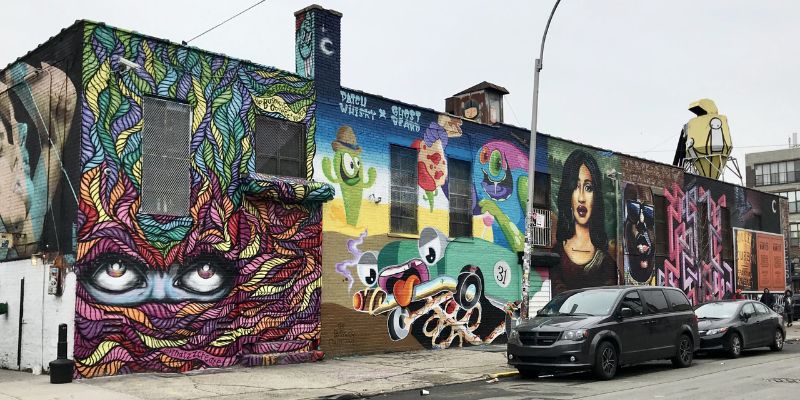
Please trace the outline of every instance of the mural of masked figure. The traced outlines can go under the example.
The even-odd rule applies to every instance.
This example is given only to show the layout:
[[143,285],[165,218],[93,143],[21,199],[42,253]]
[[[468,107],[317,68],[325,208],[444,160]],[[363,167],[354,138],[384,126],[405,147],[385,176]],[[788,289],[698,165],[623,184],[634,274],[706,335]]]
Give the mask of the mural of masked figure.
[[653,228],[654,220],[653,192],[649,187],[633,184],[627,184],[624,190],[625,216],[623,237],[625,257],[626,283],[632,284],[641,283],[647,283],[653,275],[654,267],[654,232]]
[[554,294],[566,290],[590,286],[615,284],[616,265],[608,250],[608,241],[603,219],[605,214],[602,196],[602,177],[597,162],[592,155],[582,150],[575,150],[569,155],[564,164],[562,177],[557,199],[558,217],[556,238],[557,244],[555,251],[561,255],[561,263],[553,272],[553,280]]

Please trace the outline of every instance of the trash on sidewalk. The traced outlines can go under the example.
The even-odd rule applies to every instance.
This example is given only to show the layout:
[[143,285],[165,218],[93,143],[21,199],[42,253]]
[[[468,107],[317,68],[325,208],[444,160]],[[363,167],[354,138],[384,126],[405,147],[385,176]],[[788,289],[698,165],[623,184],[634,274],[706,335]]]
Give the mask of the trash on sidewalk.
[[420,391],[420,395],[423,396],[429,395],[430,393],[431,392],[425,389],[421,389]]
[[495,383],[499,381],[500,380],[496,377],[492,379],[491,379],[485,382],[488,383]]

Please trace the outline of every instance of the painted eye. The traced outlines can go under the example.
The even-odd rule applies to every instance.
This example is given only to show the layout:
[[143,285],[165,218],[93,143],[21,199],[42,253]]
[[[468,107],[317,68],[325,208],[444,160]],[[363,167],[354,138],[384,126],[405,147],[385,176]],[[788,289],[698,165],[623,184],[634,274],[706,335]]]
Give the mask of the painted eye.
[[110,292],[119,293],[128,291],[134,288],[147,286],[143,275],[137,268],[127,264],[121,259],[117,259],[110,261],[101,263],[92,276],[92,284],[99,289]]
[[588,193],[592,193],[594,190],[594,186],[590,183],[586,183],[584,186],[584,191]]
[[342,166],[344,174],[349,178],[354,177],[356,173],[356,162],[353,158],[349,153],[344,153],[342,157]]
[[434,228],[427,227],[422,230],[418,244],[419,244],[419,254],[425,264],[430,266],[440,261],[443,257],[448,243],[447,238],[444,234]]
[[223,285],[224,279],[215,266],[208,262],[200,263],[186,270],[186,272],[179,276],[174,285],[182,288],[186,290],[200,294],[208,294],[217,290]]
[[364,285],[368,287],[374,286],[377,281],[378,274],[377,253],[373,252],[366,252],[360,256],[357,266],[357,270],[359,278]]
[[355,167],[356,170],[360,169],[361,165],[361,161],[359,157],[354,157]]
[[502,163],[502,154],[497,150],[493,150],[489,158],[489,164],[488,166],[490,174],[497,176],[501,173],[503,169]]

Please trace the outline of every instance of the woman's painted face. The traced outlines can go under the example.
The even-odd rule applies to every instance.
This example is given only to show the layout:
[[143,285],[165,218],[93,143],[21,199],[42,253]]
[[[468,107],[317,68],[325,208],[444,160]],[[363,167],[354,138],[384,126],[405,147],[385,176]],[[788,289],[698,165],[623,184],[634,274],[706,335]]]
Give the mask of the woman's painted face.
[[572,195],[572,207],[573,215],[577,224],[582,225],[586,225],[591,217],[591,213],[594,197],[594,185],[592,177],[589,170],[585,165],[581,165],[579,170],[577,183]]

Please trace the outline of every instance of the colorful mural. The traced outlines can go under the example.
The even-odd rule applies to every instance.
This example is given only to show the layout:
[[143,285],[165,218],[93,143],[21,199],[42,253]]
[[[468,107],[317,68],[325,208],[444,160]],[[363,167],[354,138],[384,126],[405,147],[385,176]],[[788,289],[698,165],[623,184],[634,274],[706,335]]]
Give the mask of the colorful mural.
[[322,161],[322,170],[329,182],[333,184],[339,184],[345,207],[346,220],[349,225],[356,226],[358,222],[364,190],[374,186],[376,178],[376,170],[372,168],[367,169],[367,179],[363,175],[360,155],[362,150],[351,127],[345,125],[338,129],[335,140],[331,144],[334,153],[332,165],[330,158],[325,157]]
[[[615,182],[607,177],[607,172],[619,170],[617,159],[611,153],[599,152],[592,152],[582,149],[572,149],[565,143],[559,152],[550,151],[551,172],[559,179],[552,178],[554,191],[556,197],[552,204],[556,207],[557,222],[555,252],[561,255],[561,264],[552,270],[553,293],[589,286],[613,285],[617,283],[617,265],[615,260],[616,248],[615,234],[616,223],[614,213],[605,211],[616,209],[616,193]],[[557,156],[562,154],[568,154],[562,162]],[[550,141],[552,150],[555,145],[555,141]]]
[[75,165],[65,166],[63,162],[63,153],[68,142],[73,141],[77,130],[77,98],[75,84],[64,65],[27,60],[9,65],[0,78],[0,176],[4,182],[0,197],[0,261],[30,257],[34,252],[49,251],[71,251],[71,218],[74,214],[76,195],[67,169]]
[[[312,83],[293,75],[149,39],[101,25],[87,24],[84,37],[83,72],[81,174],[76,269],[79,281],[76,300],[75,347],[76,375],[88,377],[143,371],[183,371],[236,364],[256,365],[319,359],[321,250],[321,204],[333,195],[330,185],[255,174],[252,140],[256,114],[300,122],[306,125],[309,164],[313,154],[315,125]],[[191,201],[184,217],[140,214],[142,178],[142,96],[157,96],[187,103],[191,107],[190,160],[186,160],[191,173]],[[119,56],[133,61],[143,67],[127,71],[120,69]]]
[[690,186],[685,192],[676,182],[671,188],[665,188],[664,192],[668,205],[667,213],[668,255],[661,269],[657,271],[657,285],[682,288],[693,304],[730,297],[734,290],[735,280],[732,264],[722,258],[723,245],[722,240],[722,209],[727,208],[727,196],[723,194],[716,197],[710,191],[699,185]]
[[655,266],[655,255],[654,242],[655,238],[654,227],[654,216],[653,193],[649,186],[627,183],[623,191],[623,200],[625,216],[623,224],[623,239],[625,280],[625,284],[637,284],[650,283]]

